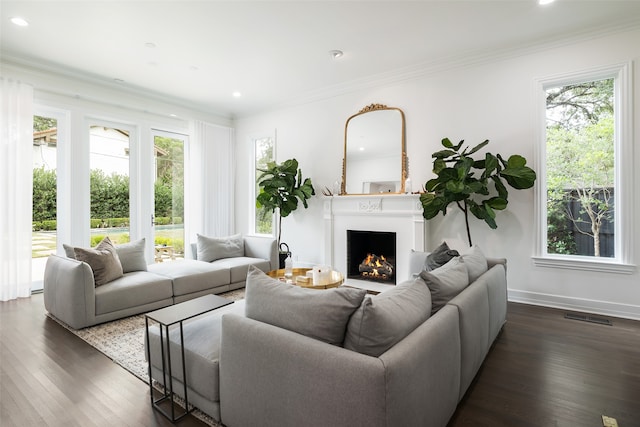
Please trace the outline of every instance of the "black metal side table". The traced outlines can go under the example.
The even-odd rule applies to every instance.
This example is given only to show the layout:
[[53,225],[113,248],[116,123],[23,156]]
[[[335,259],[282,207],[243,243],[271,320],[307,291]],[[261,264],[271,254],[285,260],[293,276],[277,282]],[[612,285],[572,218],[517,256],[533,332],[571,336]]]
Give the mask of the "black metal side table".
[[[174,423],[191,412],[189,408],[187,390],[187,381],[185,360],[183,326],[184,321],[233,303],[233,301],[211,294],[160,309],[146,314],[145,319],[150,396],[152,407],[157,410]],[[173,383],[169,332],[169,328],[175,324],[179,325],[180,335],[180,348],[182,360],[182,371],[185,407],[184,412],[176,416],[175,405],[175,396],[173,390]],[[160,346],[161,350],[164,391],[161,397],[157,399],[154,398],[154,390],[152,384],[151,361],[149,338],[149,319],[158,323],[160,332]],[[170,401],[171,410],[168,414],[159,404],[167,400]],[[166,359],[165,356],[165,339],[166,341]]]

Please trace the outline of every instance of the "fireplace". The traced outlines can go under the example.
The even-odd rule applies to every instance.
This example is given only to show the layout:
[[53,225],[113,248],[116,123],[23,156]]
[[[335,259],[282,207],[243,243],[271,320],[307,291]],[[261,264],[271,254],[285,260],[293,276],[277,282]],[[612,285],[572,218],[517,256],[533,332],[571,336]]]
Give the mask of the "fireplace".
[[[346,283],[357,280],[348,277],[347,254],[347,230],[374,230],[380,232],[390,232],[395,233],[395,283],[398,284],[410,277],[409,257],[411,250],[425,251],[426,229],[426,222],[423,216],[423,211],[418,194],[389,194],[385,195],[368,195],[332,196],[324,198],[324,245],[325,253],[323,262],[344,274]],[[374,288],[386,283],[377,284],[371,281],[358,281]],[[376,250],[372,250],[376,255],[381,256]],[[359,258],[358,263],[363,260]]]
[[396,284],[396,232],[390,232],[347,230],[347,278],[362,280],[367,280],[380,283],[391,284]]

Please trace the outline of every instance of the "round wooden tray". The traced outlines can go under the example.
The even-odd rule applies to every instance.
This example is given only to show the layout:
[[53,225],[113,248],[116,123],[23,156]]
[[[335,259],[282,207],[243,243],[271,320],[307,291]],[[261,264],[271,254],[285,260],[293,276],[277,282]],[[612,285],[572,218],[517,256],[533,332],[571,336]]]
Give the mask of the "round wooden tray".
[[[337,287],[344,283],[344,276],[339,271],[331,271],[331,281],[327,284],[316,286],[312,284],[312,277],[307,284],[297,280],[295,277],[302,276],[306,277],[307,272],[311,270],[310,268],[293,268],[293,274],[292,283],[300,287],[318,289],[325,289]],[[285,271],[284,269],[279,269],[277,270],[273,270],[266,273],[269,276],[284,281],[285,279],[284,275]]]

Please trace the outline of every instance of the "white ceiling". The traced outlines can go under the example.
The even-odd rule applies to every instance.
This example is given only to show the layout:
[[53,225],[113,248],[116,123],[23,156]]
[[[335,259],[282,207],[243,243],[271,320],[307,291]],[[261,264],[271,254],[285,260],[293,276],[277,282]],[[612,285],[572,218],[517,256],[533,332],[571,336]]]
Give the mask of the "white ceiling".
[[[582,36],[587,34],[640,24],[640,0],[603,0],[597,1],[563,0],[541,7],[536,0],[468,1],[445,0],[435,1],[201,1],[180,0],[170,1],[0,1],[0,55],[4,61],[100,80],[111,86],[119,78],[118,86],[154,93],[168,100],[200,110],[232,117],[246,116],[268,108],[314,99],[370,84],[423,73],[443,65]],[[31,24],[27,27],[14,26],[9,19],[20,15]],[[333,49],[343,50],[345,54],[338,60],[332,60],[328,52]],[[238,99],[232,96],[234,90],[243,93]]]

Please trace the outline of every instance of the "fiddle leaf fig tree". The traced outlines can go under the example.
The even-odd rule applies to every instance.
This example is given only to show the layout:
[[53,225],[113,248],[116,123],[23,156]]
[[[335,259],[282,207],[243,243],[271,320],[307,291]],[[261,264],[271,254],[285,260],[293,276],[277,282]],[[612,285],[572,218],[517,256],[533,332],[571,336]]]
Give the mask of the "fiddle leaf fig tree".
[[438,177],[429,180],[425,185],[426,192],[420,195],[424,218],[428,220],[437,216],[439,212],[446,216],[448,206],[453,202],[464,214],[469,247],[472,245],[469,223],[469,213],[486,222],[490,228],[496,229],[496,211],[506,209],[508,202],[508,192],[506,184],[516,189],[527,189],[534,185],[537,173],[526,165],[526,159],[519,155],[512,155],[506,160],[499,154],[486,153],[483,158],[476,160],[472,156],[488,144],[490,140],[486,140],[472,148],[463,147],[464,139],[455,145],[447,138],[443,138],[442,145],[446,148],[433,154],[433,171]]
[[278,209],[279,213],[278,240],[277,241],[279,247],[281,235],[281,226],[282,218],[287,216],[298,208],[299,200],[306,209],[308,206],[307,200],[312,196],[316,194],[310,178],[303,179],[301,169],[298,168],[298,162],[295,158],[284,161],[281,165],[270,161],[265,169],[258,169],[261,173],[257,179],[257,181],[260,191],[256,199],[256,206],[259,208],[265,208],[274,212]]

